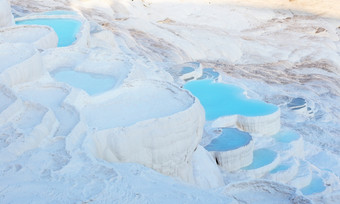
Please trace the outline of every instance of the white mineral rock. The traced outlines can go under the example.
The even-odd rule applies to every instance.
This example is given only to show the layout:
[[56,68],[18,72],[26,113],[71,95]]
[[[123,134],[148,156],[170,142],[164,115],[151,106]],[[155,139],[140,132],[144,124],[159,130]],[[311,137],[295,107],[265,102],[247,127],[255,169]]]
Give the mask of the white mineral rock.
[[83,112],[88,125],[93,131],[91,135],[95,145],[95,155],[99,158],[112,162],[136,162],[156,170],[164,174],[179,177],[186,181],[193,182],[192,159],[192,155],[201,139],[205,120],[203,108],[197,99],[187,92],[168,83],[161,82],[137,81],[119,89],[113,98],[97,103],[101,99],[97,98],[95,102],[84,107]]
[[28,44],[18,44],[4,43],[0,45],[0,53],[2,53],[0,56],[0,82],[10,87],[24,82],[33,81],[37,79],[43,75],[44,71],[42,65],[42,60],[39,52],[35,48]]
[[57,47],[58,41],[58,37],[54,30],[50,27],[46,26],[32,25],[20,25],[22,26],[5,27],[7,28],[0,29],[0,39],[6,42],[15,43],[30,43],[34,45],[37,49],[42,49],[53,48]]
[[0,0],[0,27],[4,27],[14,25],[14,20],[13,16],[11,12],[11,8],[9,2],[6,0]]

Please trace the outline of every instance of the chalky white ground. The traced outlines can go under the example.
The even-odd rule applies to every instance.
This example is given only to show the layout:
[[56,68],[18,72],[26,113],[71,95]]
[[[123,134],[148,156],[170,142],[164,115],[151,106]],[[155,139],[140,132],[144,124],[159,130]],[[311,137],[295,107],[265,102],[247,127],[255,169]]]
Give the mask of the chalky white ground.
[[[13,12],[17,15],[60,9],[72,9],[78,11],[90,22],[91,32],[88,48],[79,46],[71,49],[48,49],[41,53],[44,69],[32,71],[38,75],[22,82],[20,77],[11,79],[5,86],[0,85],[0,190],[1,200],[6,203],[55,202],[179,203],[215,203],[250,202],[257,200],[270,203],[279,199],[289,204],[295,197],[299,201],[304,200],[292,186],[300,188],[309,184],[312,172],[321,176],[328,185],[326,192],[308,197],[316,202],[333,203],[340,199],[339,185],[340,167],[339,137],[340,127],[340,75],[340,25],[339,4],[334,0],[320,2],[315,0],[277,1],[256,0],[252,1],[225,0],[167,1],[158,0],[130,1],[126,0],[84,1],[77,0],[65,1],[28,1],[12,0]],[[304,140],[304,152],[294,144],[277,150],[271,138],[255,137],[254,148],[271,147],[279,152],[281,158],[291,159],[290,151],[298,153],[298,158],[291,164],[299,166],[296,173],[288,182],[289,186],[266,181],[251,180],[253,175],[232,174],[225,172],[221,175],[209,154],[200,145],[192,156],[193,172],[195,186],[160,174],[139,164],[122,163],[111,163],[94,157],[87,127],[97,128],[98,124],[91,123],[90,118],[81,114],[92,114],[91,100],[83,91],[74,89],[65,84],[55,82],[47,72],[60,67],[70,67],[80,71],[91,71],[113,76],[118,78],[115,90],[136,80],[158,80],[172,82],[172,76],[165,71],[174,66],[189,61],[200,61],[204,67],[213,67],[225,74],[223,80],[246,89],[248,96],[278,105],[281,110],[281,127],[295,129]],[[32,49],[20,49],[21,45],[1,44],[0,61],[0,72],[34,55]],[[314,112],[313,116],[297,113],[285,107],[293,97],[303,97]],[[168,98],[169,105],[179,105],[163,113],[167,116],[190,107],[190,102],[171,100],[173,96],[169,90],[164,98]],[[8,1],[0,0],[0,26],[9,26],[14,23],[8,16]],[[106,115],[99,129],[108,127],[111,117]],[[141,88],[134,92],[134,100],[145,93]],[[105,103],[106,97],[96,96],[97,104]],[[149,116],[143,116],[141,120],[159,117],[159,112]],[[132,118],[124,123],[131,124],[136,121]],[[127,104],[132,103],[127,97],[123,97]],[[226,187],[222,185],[242,181]],[[82,113],[80,107],[85,107],[86,112]],[[151,86],[147,92],[156,88]]]

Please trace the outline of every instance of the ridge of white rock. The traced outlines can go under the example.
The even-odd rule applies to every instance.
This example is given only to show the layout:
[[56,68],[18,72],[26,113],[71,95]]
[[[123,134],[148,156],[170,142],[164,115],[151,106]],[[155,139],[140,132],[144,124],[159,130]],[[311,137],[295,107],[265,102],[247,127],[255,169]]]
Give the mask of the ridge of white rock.
[[216,164],[216,162],[209,152],[202,147],[201,145],[198,145],[197,149],[194,151],[192,160],[193,168],[193,172],[194,176],[195,184],[203,188],[215,188],[220,187],[224,185],[223,177],[220,170]]
[[101,102],[98,99],[87,105],[82,110],[82,117],[93,130],[89,135],[93,139],[94,151],[96,157],[112,162],[136,162],[156,170],[164,174],[179,177],[184,180],[189,182],[193,182],[192,159],[192,155],[201,139],[205,120],[203,108],[197,99],[188,92],[165,82],[149,81],[138,81],[127,84],[115,92],[115,97],[109,98]]
[[78,14],[66,14],[52,15],[48,15],[41,13],[43,14],[33,15],[29,15],[21,17],[16,18],[15,21],[18,22],[28,20],[50,19],[65,19],[65,20],[69,19],[77,21],[81,24],[79,30],[76,34],[75,38],[76,38],[74,42],[69,46],[58,48],[59,49],[68,50],[73,48],[71,47],[87,47],[88,45],[90,34],[90,25],[88,21],[82,16]]
[[250,140],[251,141],[247,144],[243,146],[233,150],[223,151],[212,151],[210,152],[214,157],[220,166],[225,170],[231,172],[238,170],[243,167],[250,165],[252,163],[253,159],[254,141]]
[[44,49],[53,48],[57,47],[58,41],[58,37],[54,30],[50,27],[46,26],[32,25],[22,25],[20,26],[15,26],[7,27],[0,29],[0,41],[12,43],[31,43],[38,49]]
[[239,115],[223,116],[218,118],[212,123],[212,127],[231,127],[236,125],[239,128],[244,131],[265,136],[270,136],[275,134],[280,131],[281,123],[280,117],[281,113],[280,108],[275,112],[271,114],[262,116],[247,116]]
[[27,44],[20,44],[2,43],[0,46],[0,61],[2,62],[0,65],[0,83],[4,84],[10,87],[22,83],[36,80],[47,72],[43,68],[41,56],[39,52],[33,47]]
[[14,18],[11,12],[11,8],[9,3],[8,0],[0,0],[0,28],[3,27],[10,26],[14,25]]
[[[285,164],[290,157],[295,160],[306,155],[306,160],[302,160],[276,177],[300,188],[311,185],[313,174],[319,176],[328,188],[323,192],[307,196],[317,203],[338,203],[339,175],[338,145],[339,91],[339,22],[335,19],[328,19],[309,13],[304,13],[298,8],[315,5],[316,0],[287,1],[281,4],[292,5],[293,10],[283,9],[280,2],[257,0],[259,7],[252,7],[252,2],[233,0],[165,1],[161,0],[125,1],[33,0],[27,1],[11,0],[16,16],[26,17],[32,13],[58,9],[77,10],[79,14],[85,16],[91,27],[79,41],[68,47],[40,50],[43,60],[43,69],[49,71],[67,68],[74,70],[105,74],[116,77],[119,81],[113,89],[99,96],[91,97],[82,90],[63,83],[57,83],[45,73],[34,79],[20,80],[14,85],[0,85],[0,131],[9,130],[0,136],[0,158],[6,161],[0,163],[2,187],[0,194],[3,203],[89,202],[100,203],[229,203],[238,199],[246,203],[263,202],[298,203],[310,203],[292,188],[270,182],[251,181],[251,175],[246,175],[242,172],[223,172],[225,183],[246,180],[245,184],[235,188],[230,196],[224,196],[219,189],[199,190],[194,187],[173,180],[139,164],[110,163],[94,157],[92,134],[98,131],[89,126],[82,113],[83,108],[96,102],[101,104],[114,97],[118,90],[137,79],[146,81],[151,79],[172,82],[176,81],[166,71],[168,67],[188,61],[198,60],[207,67],[213,67],[233,78],[229,82],[245,87],[259,99],[271,102],[281,107],[283,127],[290,127],[301,134],[301,138],[275,150],[284,160],[276,165]],[[217,167],[204,151],[198,153],[199,145],[185,165],[192,163],[194,180],[204,188],[220,181],[219,175],[213,178],[204,171],[194,171],[196,167],[207,165],[216,172]],[[286,105],[292,97],[302,96],[315,107],[307,119],[304,114],[294,115],[295,111],[289,111]],[[271,137],[258,137],[258,132],[254,137],[255,148],[272,148],[273,142]],[[32,116],[25,129],[18,127],[21,113]],[[304,150],[298,145],[303,138],[309,146]],[[136,127],[138,120],[122,122]],[[18,146],[20,155],[8,155]],[[187,179],[190,166],[180,174]],[[332,153],[326,157],[319,154],[327,150]],[[256,130],[256,123],[249,122],[252,130]],[[132,133],[147,135],[154,129],[149,131]],[[48,139],[42,139],[33,135],[46,135]],[[27,106],[37,107],[26,113]],[[274,127],[265,130],[270,136]],[[57,12],[51,12],[56,18],[61,16]],[[335,4],[329,11],[338,11]],[[103,49],[112,53],[106,57]],[[186,115],[192,121],[195,114]],[[277,6],[268,10],[267,4]],[[42,125],[52,131],[41,130]],[[237,125],[237,118],[230,125]],[[291,179],[298,166],[298,173]],[[197,165],[197,157],[203,157]],[[323,6],[317,13],[325,11]],[[146,116],[142,122],[149,121]],[[36,143],[32,144],[28,136]],[[0,7],[0,15],[4,7]]]
[[[268,173],[266,177],[264,178],[271,180],[287,184],[289,182],[297,175],[299,167],[299,164],[297,160],[293,158],[291,158],[289,159],[281,162],[276,168],[280,168],[280,165],[284,165],[288,166],[284,169],[282,170],[277,170],[275,169]],[[274,171],[276,172],[273,172]]]

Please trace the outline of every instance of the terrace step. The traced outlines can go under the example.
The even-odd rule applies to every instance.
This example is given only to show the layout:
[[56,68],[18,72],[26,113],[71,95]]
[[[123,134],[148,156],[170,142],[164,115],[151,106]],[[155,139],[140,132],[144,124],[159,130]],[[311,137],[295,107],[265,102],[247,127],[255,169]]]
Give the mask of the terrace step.
[[19,111],[9,120],[0,127],[0,134],[2,135],[0,144],[2,148],[0,154],[6,153],[4,154],[9,156],[7,157],[2,157],[3,160],[6,160],[14,158],[29,150],[38,147],[42,143],[45,138],[52,137],[57,130],[59,124],[51,110],[39,104],[34,103],[30,102],[22,102],[23,109]]
[[289,183],[291,185],[299,189],[300,189],[306,186],[311,182],[312,178],[312,173],[311,168],[309,162],[308,162],[304,160],[299,160],[299,168],[297,174]]

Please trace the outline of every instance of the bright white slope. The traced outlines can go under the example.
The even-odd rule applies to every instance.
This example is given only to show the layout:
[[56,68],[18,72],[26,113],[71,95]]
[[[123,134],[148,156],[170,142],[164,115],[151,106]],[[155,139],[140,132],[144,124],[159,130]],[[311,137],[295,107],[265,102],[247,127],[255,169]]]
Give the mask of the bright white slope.
[[[165,71],[177,65],[190,61],[200,61],[204,67],[213,67],[222,72],[222,78],[226,82],[235,84],[245,89],[250,97],[276,104],[281,108],[281,127],[295,129],[305,141],[305,153],[295,149],[296,145],[289,145],[278,155],[299,168],[288,172],[290,184],[300,188],[309,184],[313,174],[321,176],[328,185],[326,191],[309,197],[317,203],[336,203],[340,194],[339,178],[340,174],[339,144],[340,120],[340,78],[340,43],[339,4],[334,0],[324,2],[314,0],[278,1],[255,0],[251,1],[225,0],[172,1],[152,0],[83,1],[77,0],[65,1],[11,0],[16,15],[25,15],[32,12],[62,9],[79,11],[89,22],[90,35],[82,38],[81,45],[63,49],[48,49],[41,52],[28,45],[1,44],[1,59],[8,59],[0,65],[0,76],[6,71],[10,77],[0,78],[0,105],[0,147],[0,190],[1,200],[6,203],[54,202],[135,203],[229,203],[236,202],[232,197],[247,203],[264,198],[269,203],[279,200],[289,203],[309,202],[290,186],[259,180],[247,181],[253,177],[249,175],[223,173],[224,183],[243,181],[223,188],[202,190],[158,173],[139,164],[121,163],[110,163],[95,157],[91,137],[96,131],[96,125],[90,125],[90,117],[85,118],[80,107],[91,106],[91,101],[85,92],[53,80],[47,72],[64,68],[110,75],[118,79],[110,95],[123,86],[137,80],[157,80],[173,82],[171,75]],[[224,186],[215,163],[201,146],[195,152],[190,154],[192,161],[194,180],[198,186],[205,188]],[[302,114],[291,110],[286,106],[292,98],[303,97],[315,115]],[[7,1],[0,0],[0,27],[13,24]],[[40,62],[26,70],[18,71],[26,74],[23,78],[12,66],[21,65],[35,53],[41,57]],[[272,138],[255,138],[254,148],[270,147],[273,143]],[[302,159],[295,162],[286,152],[290,147]],[[107,116],[101,125],[107,125],[111,117]],[[99,95],[96,99],[98,104],[105,103]],[[208,168],[214,174],[209,176]],[[95,109],[87,109],[89,113]]]

